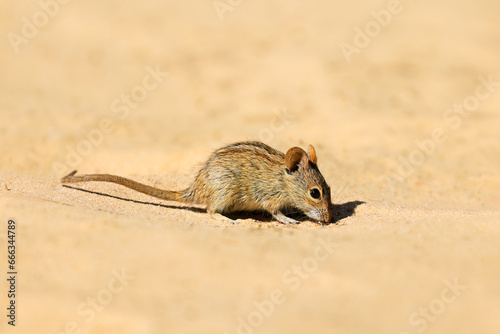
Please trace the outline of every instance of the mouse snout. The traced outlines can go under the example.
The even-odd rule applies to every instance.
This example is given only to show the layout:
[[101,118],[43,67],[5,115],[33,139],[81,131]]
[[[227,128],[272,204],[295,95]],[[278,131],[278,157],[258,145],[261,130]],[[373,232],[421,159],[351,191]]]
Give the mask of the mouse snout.
[[332,205],[329,205],[327,209],[326,217],[325,222],[326,223],[330,223],[332,221],[333,215]]
[[328,205],[327,207],[321,208],[316,211],[319,217],[316,219],[324,223],[330,223],[333,217],[332,207],[334,207],[332,205]]
[[333,204],[329,203],[328,203],[325,208],[321,210],[321,214],[322,218],[321,221],[325,223],[329,223],[332,221],[333,217]]

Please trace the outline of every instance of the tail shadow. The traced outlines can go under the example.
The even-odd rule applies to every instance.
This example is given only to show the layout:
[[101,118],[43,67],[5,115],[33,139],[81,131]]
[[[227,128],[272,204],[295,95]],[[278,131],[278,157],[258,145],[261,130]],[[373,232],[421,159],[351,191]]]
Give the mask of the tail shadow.
[[186,210],[198,213],[206,213],[206,209],[195,207],[187,206],[183,206],[167,205],[158,203],[141,201],[117,196],[90,190],[74,187],[73,186],[63,185],[64,187],[76,190],[93,194],[97,195],[104,196],[120,200],[127,201],[139,204],[143,204],[157,206],[165,208],[174,209],[179,209]]

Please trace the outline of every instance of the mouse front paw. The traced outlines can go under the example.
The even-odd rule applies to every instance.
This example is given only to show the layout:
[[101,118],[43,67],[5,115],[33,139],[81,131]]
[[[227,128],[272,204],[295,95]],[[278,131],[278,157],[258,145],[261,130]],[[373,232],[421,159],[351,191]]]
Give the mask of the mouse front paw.
[[299,224],[300,222],[296,220],[286,216],[282,213],[280,212],[278,212],[273,214],[274,219],[286,225],[293,224]]

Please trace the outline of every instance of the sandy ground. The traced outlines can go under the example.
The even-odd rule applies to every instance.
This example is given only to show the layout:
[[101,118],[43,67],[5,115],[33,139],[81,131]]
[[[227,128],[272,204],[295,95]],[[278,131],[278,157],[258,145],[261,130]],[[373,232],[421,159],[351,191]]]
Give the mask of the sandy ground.
[[[49,0],[1,3],[0,8],[2,41],[0,56],[0,239],[2,278],[0,286],[0,333],[461,333],[498,333],[500,326],[500,140],[500,30],[498,1],[356,1],[351,4],[338,1],[176,1],[119,2],[75,1],[64,4]],[[218,146],[247,139],[259,139],[283,151],[293,146],[315,145],[320,169],[331,186],[336,209],[336,223],[324,226],[307,220],[296,226],[285,226],[260,216],[244,216],[234,227],[212,219],[201,208],[153,199],[112,184],[75,184],[73,188],[63,188],[57,180],[74,168],[83,173],[114,173],[167,189],[181,189],[190,183],[200,163]],[[9,218],[16,222],[16,327],[8,326],[7,228]]]

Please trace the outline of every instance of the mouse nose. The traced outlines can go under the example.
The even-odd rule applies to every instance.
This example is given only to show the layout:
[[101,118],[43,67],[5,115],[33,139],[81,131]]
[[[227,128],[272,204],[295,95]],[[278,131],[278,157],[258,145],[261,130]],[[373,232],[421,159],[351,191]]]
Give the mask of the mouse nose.
[[325,222],[328,223],[330,223],[332,221],[333,215],[333,204],[328,204],[328,206],[326,212]]

